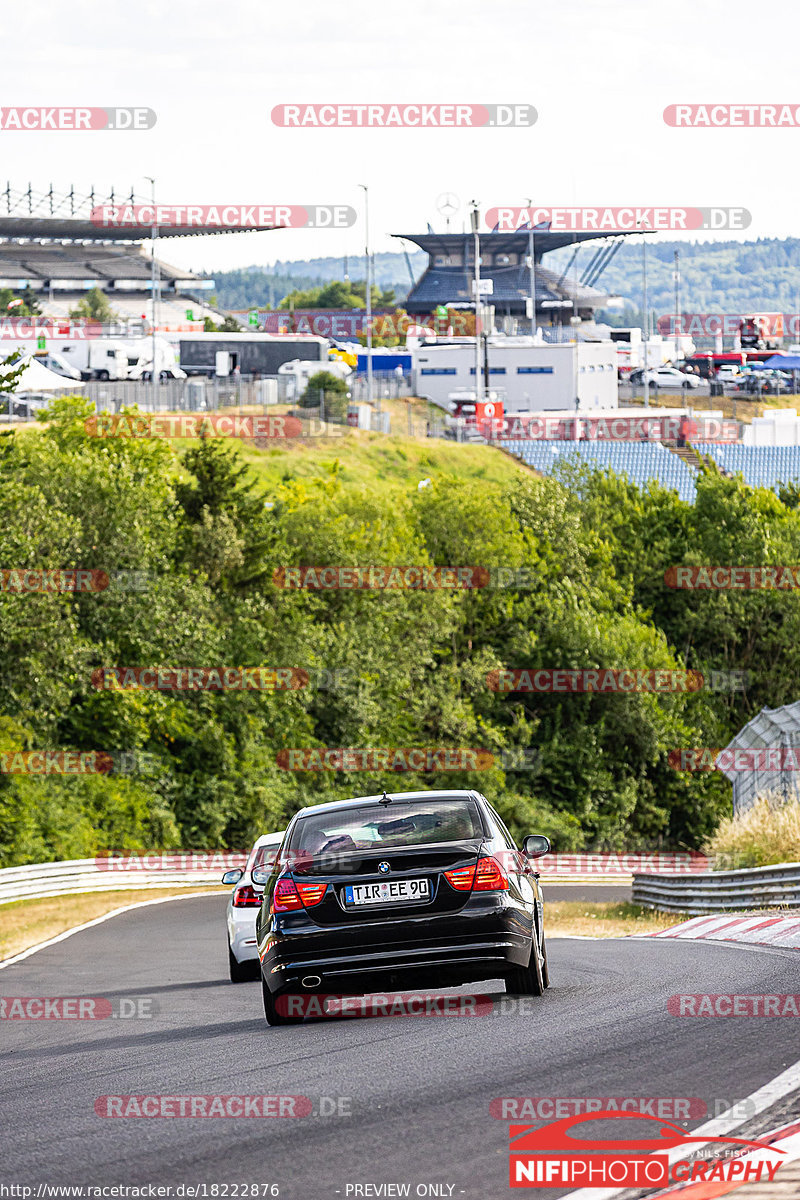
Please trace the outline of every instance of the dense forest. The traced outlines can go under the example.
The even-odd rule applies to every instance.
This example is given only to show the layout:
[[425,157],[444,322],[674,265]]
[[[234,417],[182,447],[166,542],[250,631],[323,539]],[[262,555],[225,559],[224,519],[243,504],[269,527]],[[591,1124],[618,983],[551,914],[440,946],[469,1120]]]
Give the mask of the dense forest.
[[[243,847],[262,831],[279,828],[297,807],[330,797],[420,786],[478,786],[494,798],[515,833],[546,831],[559,850],[697,846],[730,807],[730,786],[716,774],[676,771],[668,756],[677,747],[720,746],[759,708],[796,700],[800,667],[800,603],[794,593],[674,591],[665,585],[665,571],[676,565],[800,562],[800,514],[794,492],[782,498],[711,473],[701,478],[694,506],[655,485],[646,493],[611,475],[519,476],[505,484],[442,475],[420,490],[415,474],[399,492],[341,482],[336,457],[319,476],[266,485],[225,439],[205,440],[183,449],[156,439],[88,437],[85,400],[56,400],[41,429],[0,434],[0,534],[4,584],[0,607],[0,750],[8,767],[0,780],[0,864],[80,857],[106,847]],[[486,680],[505,667],[675,669],[748,672],[745,691],[527,694],[492,690]],[[292,590],[281,585],[286,566],[374,564],[505,567],[508,586],[463,590]],[[395,774],[284,770],[287,749],[312,747],[472,747],[494,756],[487,770]],[[307,672],[309,685],[285,690],[198,691],[96,686],[100,669],[289,668]],[[41,749],[111,753],[114,771],[73,776],[14,773],[15,753]],[[112,585],[92,593],[15,591],[9,569],[77,568],[107,571]]]

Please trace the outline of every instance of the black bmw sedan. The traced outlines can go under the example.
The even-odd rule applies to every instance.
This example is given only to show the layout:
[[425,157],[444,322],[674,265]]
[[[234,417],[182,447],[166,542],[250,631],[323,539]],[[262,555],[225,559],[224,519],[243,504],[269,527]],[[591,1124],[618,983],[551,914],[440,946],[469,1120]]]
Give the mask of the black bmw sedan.
[[483,795],[473,791],[422,791],[368,796],[306,808],[292,817],[273,868],[253,873],[253,884],[265,886],[256,928],[266,1020],[273,1026],[302,1020],[294,998],[308,994],[358,995],[384,988],[441,987],[503,977],[509,992],[539,996],[549,984],[540,881],[530,862],[551,849],[547,837],[528,835],[520,852],[495,810]]

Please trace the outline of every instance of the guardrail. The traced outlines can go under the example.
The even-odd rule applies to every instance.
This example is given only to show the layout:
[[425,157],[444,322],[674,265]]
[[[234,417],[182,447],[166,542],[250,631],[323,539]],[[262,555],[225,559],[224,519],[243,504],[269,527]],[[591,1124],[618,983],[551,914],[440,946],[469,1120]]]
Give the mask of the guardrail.
[[691,876],[679,875],[635,873],[633,879],[633,903],[664,911],[697,914],[770,908],[800,908],[800,863],[785,863],[767,867],[708,872]]
[[[181,863],[170,865],[170,859],[180,860],[180,855],[142,855],[135,867],[121,860],[96,858],[30,865],[0,869],[0,904],[22,899],[116,890],[173,888],[177,886],[206,886],[220,883],[223,872],[233,867],[244,866],[247,856],[243,853],[225,852],[224,857],[220,854],[203,856],[213,860],[203,866],[201,852],[196,852],[189,866]],[[162,859],[162,866],[148,866],[148,860]]]

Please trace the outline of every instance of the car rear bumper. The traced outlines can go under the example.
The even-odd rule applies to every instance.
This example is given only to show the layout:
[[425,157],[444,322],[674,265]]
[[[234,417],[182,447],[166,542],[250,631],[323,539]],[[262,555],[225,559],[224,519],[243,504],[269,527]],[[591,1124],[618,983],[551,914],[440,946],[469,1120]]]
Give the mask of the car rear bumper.
[[257,910],[253,909],[247,909],[235,910],[229,904],[227,916],[227,926],[229,946],[236,960],[241,963],[258,959],[258,953],[255,929]]
[[447,914],[431,919],[320,928],[310,922],[290,932],[273,929],[265,939],[261,973],[273,994],[282,991],[364,992],[374,987],[413,985],[442,986],[501,977],[512,967],[528,964],[531,944],[530,923],[525,913],[516,907],[482,903],[480,912]]

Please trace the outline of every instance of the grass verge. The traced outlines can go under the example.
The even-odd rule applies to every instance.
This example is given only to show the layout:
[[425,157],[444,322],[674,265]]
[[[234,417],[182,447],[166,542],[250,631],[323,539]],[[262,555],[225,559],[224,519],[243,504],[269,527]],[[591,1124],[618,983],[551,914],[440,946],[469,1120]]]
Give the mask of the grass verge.
[[800,796],[796,793],[785,800],[780,792],[772,792],[759,798],[749,811],[740,816],[725,818],[703,848],[714,859],[714,870],[727,870],[765,866],[782,863],[797,863],[800,859]]
[[47,940],[69,929],[94,919],[117,908],[149,900],[214,891],[224,894],[227,889],[220,887],[196,887],[124,890],[109,892],[70,895],[19,900],[0,905],[0,960],[11,957],[32,946]]
[[658,933],[690,918],[688,914],[661,913],[627,902],[547,901],[545,911],[545,930],[548,937],[571,936],[614,937]]
[[505,484],[516,478],[529,477],[530,471],[523,464],[497,448],[480,444],[461,444],[441,439],[422,439],[399,435],[387,436],[338,426],[342,434],[340,438],[310,439],[262,449],[246,442],[242,446],[241,455],[252,471],[254,477],[269,489],[288,481],[336,477],[343,485],[406,491],[415,490],[421,479],[453,476],[465,480]]

